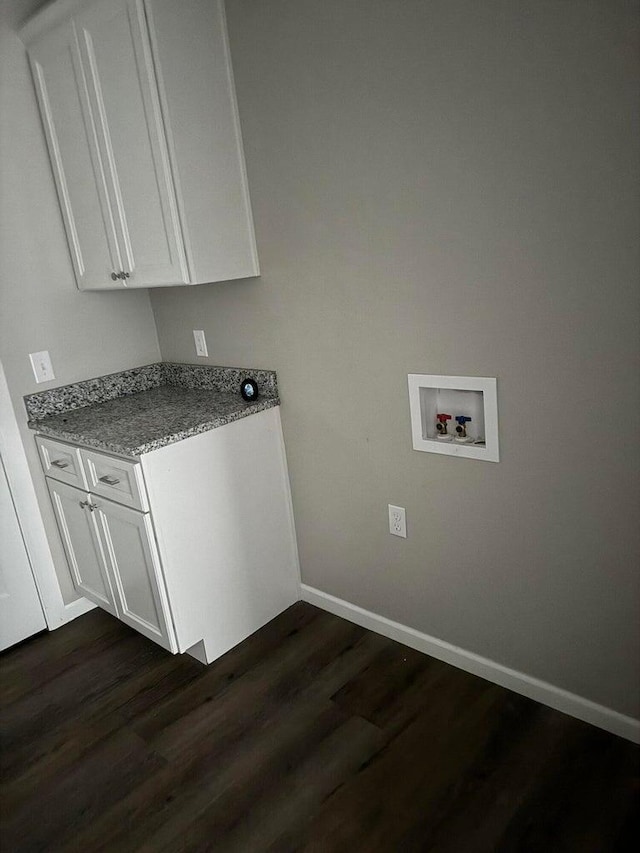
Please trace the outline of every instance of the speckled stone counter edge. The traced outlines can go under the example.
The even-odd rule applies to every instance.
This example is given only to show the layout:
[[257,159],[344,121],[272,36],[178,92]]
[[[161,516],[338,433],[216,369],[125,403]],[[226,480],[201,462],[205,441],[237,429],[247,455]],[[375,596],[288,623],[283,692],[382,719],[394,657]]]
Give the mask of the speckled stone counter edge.
[[279,405],[278,397],[264,397],[240,410],[227,413],[196,424],[186,429],[175,432],[171,432],[154,440],[132,445],[126,445],[111,441],[104,441],[73,431],[66,431],[57,424],[53,427],[39,421],[29,421],[29,427],[54,438],[120,455],[134,458],[170,444],[225,425],[273,407]]
[[170,385],[193,389],[199,389],[238,393],[241,380],[249,375],[257,381],[262,398],[278,398],[277,378],[275,371],[258,369],[160,362],[149,365],[51,389],[25,396],[24,401],[29,421],[33,422],[54,414],[58,414],[166,385]]

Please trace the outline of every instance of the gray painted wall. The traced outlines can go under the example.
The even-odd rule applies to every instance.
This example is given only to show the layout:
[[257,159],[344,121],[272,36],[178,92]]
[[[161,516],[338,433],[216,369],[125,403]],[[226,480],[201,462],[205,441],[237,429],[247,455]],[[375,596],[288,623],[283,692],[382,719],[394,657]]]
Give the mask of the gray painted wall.
[[[631,715],[638,715],[638,251],[637,3],[624,0],[287,0],[227,0],[229,28],[261,264],[260,280],[151,292],[163,358],[195,362],[191,329],[206,329],[211,363],[277,368],[304,583]],[[409,372],[498,376],[502,463],[493,464],[412,452],[406,381]],[[386,533],[389,502],[407,507],[409,537],[405,542]],[[106,311],[118,297],[108,296],[100,303]]]
[[[66,601],[76,597],[70,581],[31,431],[26,428],[23,394],[156,361],[160,355],[148,291],[124,293],[82,293],[77,290],[63,228],[25,50],[14,31],[40,3],[36,0],[2,0],[0,45],[0,353],[62,589]],[[51,383],[36,385],[27,353],[49,349],[57,379]]]

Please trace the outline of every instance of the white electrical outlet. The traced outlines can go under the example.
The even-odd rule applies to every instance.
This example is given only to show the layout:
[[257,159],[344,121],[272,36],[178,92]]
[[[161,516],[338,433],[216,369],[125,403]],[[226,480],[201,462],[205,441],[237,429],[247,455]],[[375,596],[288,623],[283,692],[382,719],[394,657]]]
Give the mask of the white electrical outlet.
[[392,505],[388,505],[389,519],[389,532],[393,535],[398,536],[403,538],[407,538],[406,521],[406,513],[405,508]]
[[202,357],[207,357],[208,353],[206,341],[205,334],[203,330],[193,330],[193,334],[195,343],[196,355]]
[[34,353],[30,353],[29,356],[34,375],[37,383],[40,383],[54,380],[55,376],[52,365],[51,359],[48,351],[41,351]]

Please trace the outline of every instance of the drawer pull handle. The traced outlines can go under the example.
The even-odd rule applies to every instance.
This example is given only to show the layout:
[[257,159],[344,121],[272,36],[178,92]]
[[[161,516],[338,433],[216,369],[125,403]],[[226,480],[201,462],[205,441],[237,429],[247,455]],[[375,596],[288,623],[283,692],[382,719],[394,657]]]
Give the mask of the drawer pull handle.
[[69,467],[69,462],[64,460],[52,460],[51,464],[52,466],[60,469],[64,469],[68,467]]
[[120,479],[115,477],[111,475],[105,475],[100,477],[99,476],[99,481],[111,486],[113,486],[120,483]]

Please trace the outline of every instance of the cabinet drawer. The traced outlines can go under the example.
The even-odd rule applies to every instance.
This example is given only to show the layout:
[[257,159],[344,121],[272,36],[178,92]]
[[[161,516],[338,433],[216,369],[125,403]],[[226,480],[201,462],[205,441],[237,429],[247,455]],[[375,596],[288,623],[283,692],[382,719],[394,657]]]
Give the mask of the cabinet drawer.
[[140,463],[127,461],[81,448],[80,452],[84,467],[88,490],[93,493],[144,512],[149,510],[143,477]]
[[36,436],[36,442],[45,474],[53,479],[86,489],[87,485],[78,448],[41,436]]

